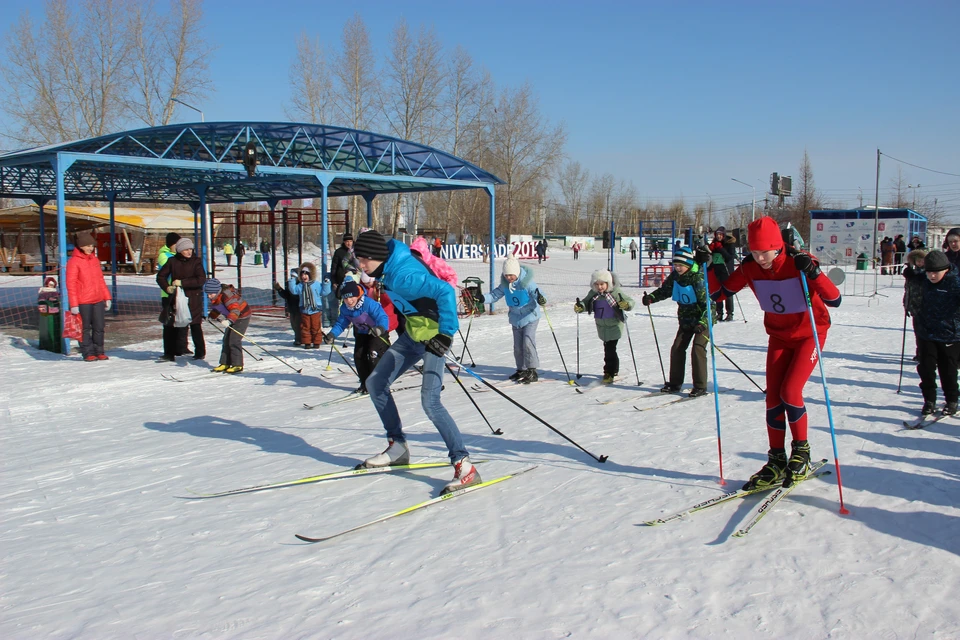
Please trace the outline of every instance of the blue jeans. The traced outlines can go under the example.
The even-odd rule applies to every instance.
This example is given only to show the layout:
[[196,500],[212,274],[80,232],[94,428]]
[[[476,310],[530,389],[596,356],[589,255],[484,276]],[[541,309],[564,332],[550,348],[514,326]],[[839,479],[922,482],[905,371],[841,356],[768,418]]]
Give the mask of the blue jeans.
[[423,358],[423,378],[421,390],[421,404],[427,416],[438,430],[448,449],[450,460],[454,462],[468,455],[462,440],[461,434],[455,422],[440,401],[445,359],[426,351],[423,343],[414,342],[407,334],[402,334],[383,355],[366,381],[367,388],[389,438],[399,442],[405,441],[400,417],[389,387],[394,380]]

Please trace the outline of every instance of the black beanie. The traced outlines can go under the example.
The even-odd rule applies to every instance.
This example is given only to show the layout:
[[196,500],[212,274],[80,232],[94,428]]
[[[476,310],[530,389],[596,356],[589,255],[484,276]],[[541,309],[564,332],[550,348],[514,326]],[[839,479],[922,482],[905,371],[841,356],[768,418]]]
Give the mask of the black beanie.
[[937,250],[933,250],[927,254],[924,260],[924,269],[928,272],[935,272],[947,270],[950,268],[950,262],[946,255],[941,251]]
[[383,262],[389,257],[389,253],[386,241],[382,235],[375,230],[369,230],[360,234],[355,241],[353,249],[355,257],[375,260]]
[[174,232],[171,232],[166,235],[165,241],[167,247],[173,247],[176,243],[176,242],[180,240],[180,235]]
[[348,280],[341,285],[339,293],[341,298],[346,297],[357,297],[361,295],[361,288],[357,283],[351,280]]

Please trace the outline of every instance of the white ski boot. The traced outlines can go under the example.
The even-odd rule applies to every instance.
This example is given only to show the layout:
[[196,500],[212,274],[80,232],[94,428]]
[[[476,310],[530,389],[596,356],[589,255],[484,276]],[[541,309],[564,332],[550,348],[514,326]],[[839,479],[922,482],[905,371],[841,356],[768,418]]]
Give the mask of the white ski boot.
[[409,450],[406,442],[396,441],[392,439],[388,441],[388,447],[381,453],[365,460],[357,468],[374,468],[390,466],[408,465],[410,460]]
[[470,461],[469,457],[465,457],[454,463],[455,474],[453,480],[446,485],[441,492],[442,495],[465,488],[469,486],[481,483],[482,481],[479,473]]

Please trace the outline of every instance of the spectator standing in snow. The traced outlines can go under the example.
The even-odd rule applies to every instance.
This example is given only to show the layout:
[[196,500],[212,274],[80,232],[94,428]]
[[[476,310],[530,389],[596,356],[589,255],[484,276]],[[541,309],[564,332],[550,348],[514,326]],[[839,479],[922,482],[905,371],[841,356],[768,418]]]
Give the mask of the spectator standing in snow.
[[112,302],[110,293],[105,283],[99,259],[95,252],[95,238],[90,231],[82,231],[77,234],[74,251],[66,266],[66,281],[68,298],[71,313],[79,314],[82,320],[83,336],[79,346],[84,361],[90,362],[109,359],[104,352],[105,312],[111,308]]

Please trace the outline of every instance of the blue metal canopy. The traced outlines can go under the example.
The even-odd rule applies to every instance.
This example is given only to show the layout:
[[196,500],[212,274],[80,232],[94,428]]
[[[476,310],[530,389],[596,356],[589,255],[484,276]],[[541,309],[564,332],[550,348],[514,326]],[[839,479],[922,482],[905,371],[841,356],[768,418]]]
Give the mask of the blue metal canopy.
[[[57,197],[55,159],[63,164],[63,197],[72,200],[109,200],[132,202],[176,202],[195,205],[202,190],[207,203],[242,202],[334,196],[478,188],[489,188],[503,181],[473,164],[432,147],[369,132],[317,124],[282,123],[213,122],[145,128],[85,140],[0,154],[0,197],[23,198],[53,198]],[[250,178],[241,162],[244,149],[251,140],[257,146],[258,164],[255,175]]]

